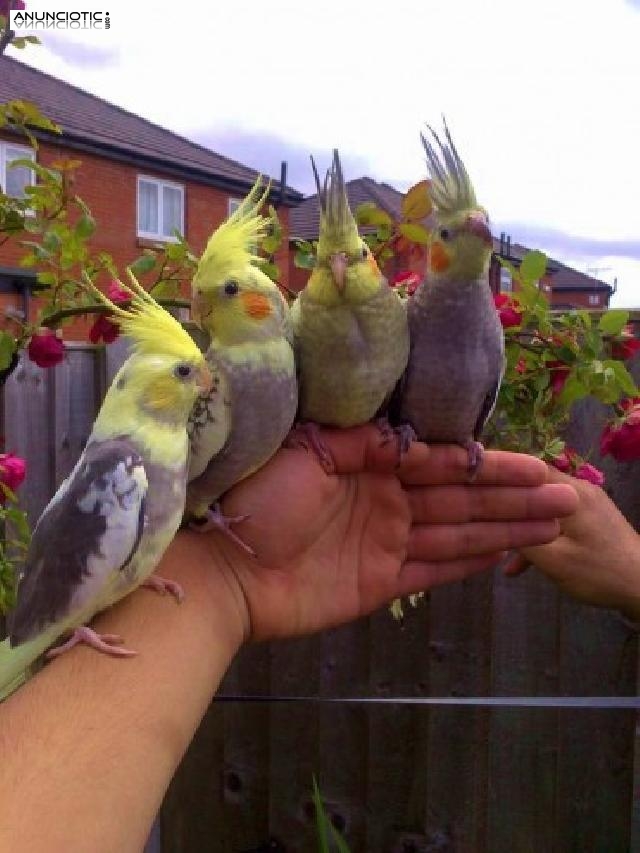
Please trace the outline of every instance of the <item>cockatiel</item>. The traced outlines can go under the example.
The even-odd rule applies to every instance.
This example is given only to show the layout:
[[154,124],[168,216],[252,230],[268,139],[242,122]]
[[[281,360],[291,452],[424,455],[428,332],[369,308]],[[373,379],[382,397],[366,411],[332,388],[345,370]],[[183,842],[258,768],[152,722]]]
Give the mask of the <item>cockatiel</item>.
[[443,143],[430,127],[432,141],[421,135],[431,180],[430,193],[435,208],[436,222],[429,247],[427,275],[408,302],[411,349],[400,404],[400,420],[411,425],[418,438],[427,442],[458,442],[468,449],[470,477],[474,477],[481,463],[483,449],[479,439],[484,425],[493,410],[504,371],[504,338],[489,284],[488,271],[492,249],[492,237],[486,211],[478,205],[470,179],[445,123]]
[[91,618],[142,584],[182,597],[182,590],[173,582],[150,575],[180,525],[185,502],[188,442],[186,424],[197,395],[208,390],[212,378],[203,356],[186,331],[141,288],[130,273],[132,298],[129,307],[115,306],[100,294],[124,333],[132,339],[133,352],[117,373],[106,395],[82,455],[43,512],[35,528],[17,590],[17,604],[8,617],[8,639],[0,644],[0,699],[12,692],[27,678],[30,665],[62,635],[71,632],[71,638],[48,654],[53,657],[81,642],[118,657],[136,653],[120,646],[121,638],[111,635],[100,635],[85,625]]
[[212,235],[200,260],[192,284],[192,318],[211,337],[206,359],[216,379],[209,394],[196,405],[189,424],[191,446],[186,509],[193,526],[201,530],[220,528],[241,547],[251,551],[232,530],[230,524],[243,519],[224,518],[217,500],[231,487],[264,465],[276,452],[289,432],[294,419],[297,405],[297,381],[288,306],[278,287],[255,265],[257,244],[266,231],[268,220],[259,213],[269,189],[262,192],[259,178],[239,207]]
[[409,337],[405,307],[383,277],[369,248],[358,232],[357,225],[350,209],[338,151],[334,150],[332,167],[322,187],[312,159],[320,207],[320,223],[316,263],[307,285],[292,306],[292,317],[300,375],[300,394],[299,415],[308,438],[326,470],[332,470],[332,460],[321,440],[316,424],[340,427],[348,427],[366,423],[377,415],[391,394],[406,366],[409,349]]

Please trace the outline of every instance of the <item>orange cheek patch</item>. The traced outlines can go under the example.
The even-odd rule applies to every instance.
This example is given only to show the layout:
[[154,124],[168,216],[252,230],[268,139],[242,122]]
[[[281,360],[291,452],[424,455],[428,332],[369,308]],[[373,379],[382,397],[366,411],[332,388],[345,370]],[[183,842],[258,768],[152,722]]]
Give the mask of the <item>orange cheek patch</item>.
[[256,293],[245,293],[240,296],[246,314],[255,319],[264,319],[270,315],[272,311],[269,300],[265,297]]
[[434,242],[430,248],[429,257],[429,264],[431,269],[435,272],[443,272],[449,267],[449,257],[442,243],[440,242]]

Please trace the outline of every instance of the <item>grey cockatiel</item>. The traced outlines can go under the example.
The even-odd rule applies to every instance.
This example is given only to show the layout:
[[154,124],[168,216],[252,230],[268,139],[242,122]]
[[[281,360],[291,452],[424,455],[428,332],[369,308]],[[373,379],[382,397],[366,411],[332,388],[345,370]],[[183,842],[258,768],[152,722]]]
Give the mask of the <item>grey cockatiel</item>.
[[224,518],[217,501],[226,491],[266,463],[281,445],[292,425],[297,407],[297,384],[288,306],[278,288],[255,264],[257,243],[269,223],[259,212],[265,199],[259,180],[239,207],[212,235],[200,260],[192,286],[194,321],[211,336],[206,358],[215,378],[211,393],[196,404],[189,425],[191,452],[186,510],[188,518],[201,530],[219,528],[246,550],[251,550],[231,531],[230,524],[239,519]]
[[316,424],[345,427],[363,424],[375,417],[391,394],[406,365],[409,345],[406,311],[403,304],[382,275],[370,250],[360,235],[349,205],[338,152],[334,150],[333,163],[322,188],[314,165],[320,208],[320,224],[316,265],[305,288],[292,306],[292,317],[300,375],[300,419],[310,422],[306,427],[309,438],[325,467],[331,470],[332,462],[319,437]]
[[504,338],[489,284],[488,271],[492,249],[492,238],[486,211],[478,205],[470,179],[445,124],[443,143],[431,128],[431,140],[422,136],[431,181],[430,194],[435,208],[436,222],[429,247],[427,275],[409,301],[408,308],[411,348],[400,404],[400,420],[411,425],[418,438],[427,442],[457,442],[469,449],[469,475],[474,476],[482,460],[481,431],[493,409],[504,371]]

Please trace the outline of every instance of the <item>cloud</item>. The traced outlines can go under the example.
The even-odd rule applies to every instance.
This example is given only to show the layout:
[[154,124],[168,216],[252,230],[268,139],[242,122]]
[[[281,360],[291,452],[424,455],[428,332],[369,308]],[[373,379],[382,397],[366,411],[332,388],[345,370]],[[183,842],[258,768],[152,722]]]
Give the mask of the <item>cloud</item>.
[[[315,192],[315,185],[310,160],[312,153],[321,177],[331,161],[332,151],[318,145],[311,151],[303,145],[282,138],[274,134],[229,127],[222,129],[201,129],[187,133],[189,138],[221,154],[239,161],[275,178],[279,178],[282,160],[287,162],[287,183],[307,195]],[[366,158],[348,153],[341,157],[343,168],[346,179],[361,177],[372,172]]]
[[640,260],[640,240],[626,239],[599,239],[567,233],[560,230],[520,222],[499,227],[511,235],[512,240],[523,244],[531,248],[540,248],[552,255],[556,253],[565,256],[569,255],[590,258],[596,258],[606,256],[614,256]]
[[47,32],[46,39],[43,39],[44,48],[54,56],[60,59],[67,65],[84,69],[91,68],[101,69],[117,66],[121,58],[118,47],[107,48],[99,45],[76,42]]

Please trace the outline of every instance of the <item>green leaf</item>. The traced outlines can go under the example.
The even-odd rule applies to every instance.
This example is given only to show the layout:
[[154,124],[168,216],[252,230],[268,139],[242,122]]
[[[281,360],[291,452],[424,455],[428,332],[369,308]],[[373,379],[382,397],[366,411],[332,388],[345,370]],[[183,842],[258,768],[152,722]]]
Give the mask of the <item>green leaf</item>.
[[14,37],[10,43],[14,47],[19,49],[23,49],[26,47],[27,43],[26,39],[23,37]]
[[272,281],[277,282],[280,277],[280,271],[279,267],[275,264],[268,261],[264,261],[259,264],[259,266],[263,273],[265,273]]
[[315,776],[313,774],[313,792],[312,797],[315,810],[315,816],[316,828],[318,839],[318,847],[319,853],[330,853],[327,830],[328,819],[325,812]]
[[16,349],[16,342],[12,335],[4,331],[0,331],[0,370],[4,370],[10,365],[12,357]]
[[417,223],[400,223],[398,227],[399,232],[407,239],[412,242],[422,245],[428,245],[430,238],[430,233],[425,227]]
[[607,335],[619,335],[628,323],[630,315],[629,311],[618,309],[612,309],[605,312],[600,318],[598,325],[599,330]]
[[156,265],[156,255],[152,253],[150,254],[144,254],[133,261],[130,265],[131,270],[136,275],[143,275],[151,271]]
[[275,235],[271,235],[266,237],[262,240],[261,246],[264,251],[265,252],[270,255],[274,254],[281,245],[281,238]]
[[604,362],[605,366],[613,372],[616,381],[623,395],[633,397],[640,396],[637,386],[633,378],[623,363],[617,360],[608,360]]
[[179,243],[168,243],[165,248],[165,254],[168,259],[175,262],[181,261],[186,257],[187,248],[185,244],[177,242]]
[[543,252],[536,250],[526,254],[522,261],[519,272],[519,276],[522,281],[532,284],[540,280],[545,274],[547,262],[547,257]]
[[574,375],[570,375],[566,381],[559,397],[559,402],[567,408],[579,399],[588,396],[588,388],[581,379]]
[[423,180],[411,187],[404,196],[401,203],[402,213],[405,219],[411,221],[420,220],[429,216],[432,211],[433,207],[429,192],[429,181]]
[[179,293],[179,285],[176,281],[166,280],[161,280],[151,288],[150,292],[154,299],[158,300],[163,299],[174,299],[178,297]]
[[96,228],[96,223],[92,216],[84,213],[78,221],[75,227],[75,233],[78,238],[85,240],[92,236]]
[[355,218],[358,224],[363,226],[388,225],[392,225],[392,220],[388,213],[379,208],[374,202],[366,202],[359,205],[355,211]]

